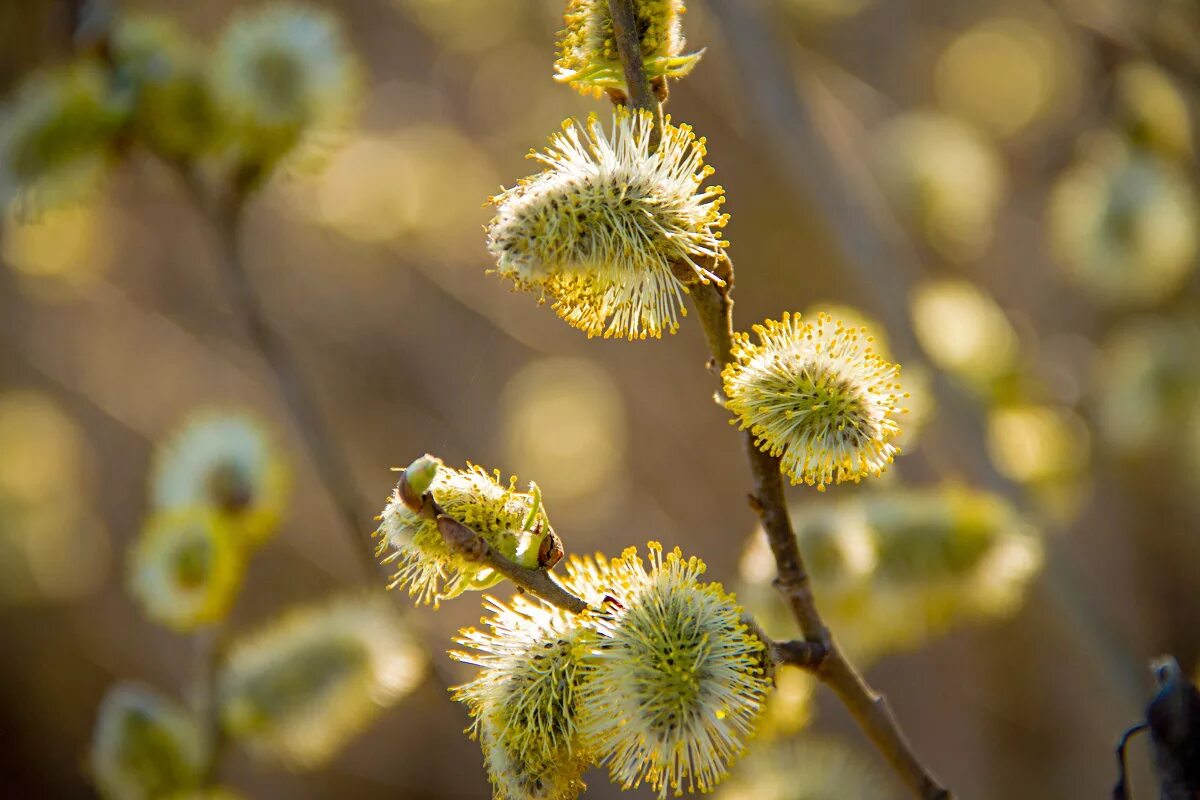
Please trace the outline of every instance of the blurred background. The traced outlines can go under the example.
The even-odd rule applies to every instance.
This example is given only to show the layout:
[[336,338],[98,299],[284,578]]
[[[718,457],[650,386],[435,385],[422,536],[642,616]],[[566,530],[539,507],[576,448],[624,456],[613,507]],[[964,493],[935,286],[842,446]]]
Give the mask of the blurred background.
[[[1148,659],[1169,652],[1193,675],[1200,652],[1200,337],[1194,118],[1200,85],[1200,6],[1191,0],[692,0],[684,24],[690,48],[708,50],[690,78],[673,83],[668,112],[708,138],[709,160],[727,191],[739,327],[788,311],[853,306],[903,365],[913,397],[904,454],[883,481],[890,487],[975,487],[1005,498],[1042,541],[1044,566],[1005,614],[920,636],[870,661],[869,680],[887,695],[918,752],[961,798],[1105,797],[1114,780],[1111,747],[1151,694]],[[748,483],[740,440],[712,398],[715,382],[696,320],[659,342],[590,341],[486,271],[484,200],[533,169],[524,158],[567,118],[605,107],[551,80],[561,0],[341,0],[329,3],[367,69],[359,123],[342,134],[320,170],[283,169],[249,206],[245,253],[272,320],[290,342],[363,492],[382,507],[398,466],[426,451],[537,480],[568,553],[608,553],[654,538],[706,559],[711,577],[733,588],[755,519],[743,499]],[[196,408],[248,409],[270,423],[296,473],[281,532],[253,561],[229,625],[250,628],[295,603],[382,580],[364,569],[264,364],[225,295],[214,237],[168,169],[133,150],[83,200],[30,215],[10,207],[0,233],[0,661],[0,793],[14,797],[92,797],[84,764],[100,698],[116,679],[137,679],[178,695],[195,666],[189,641],[146,620],[124,590],[126,553],[143,523],[152,450]],[[219,776],[248,797],[476,798],[489,796],[478,746],[461,733],[469,719],[443,688],[471,674],[443,654],[454,631],[479,619],[474,595],[410,615],[437,668],[325,768],[301,773],[230,750]],[[24,77],[72,56],[76,3],[6,0],[0,6],[0,94],[11,99]],[[242,2],[122,1],[122,9],[154,10],[210,42]],[[817,690],[810,727],[879,762],[832,696]],[[1130,758],[1139,795],[1153,796],[1146,752],[1135,744]],[[619,794],[595,771],[588,797]],[[840,500],[878,487],[833,487]],[[817,498],[802,486],[792,492],[799,508]]]

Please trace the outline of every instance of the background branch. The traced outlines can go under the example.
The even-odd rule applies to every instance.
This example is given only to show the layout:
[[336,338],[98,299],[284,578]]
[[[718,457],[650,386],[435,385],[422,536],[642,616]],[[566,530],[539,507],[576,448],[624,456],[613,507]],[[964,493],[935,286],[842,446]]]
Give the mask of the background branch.
[[273,374],[277,388],[311,458],[319,479],[329,495],[358,560],[367,575],[378,575],[383,567],[373,558],[374,546],[371,535],[374,526],[363,510],[371,507],[354,483],[348,463],[329,428],[286,341],[271,324],[247,268],[242,252],[241,239],[247,193],[237,187],[222,198],[211,198],[193,171],[186,166],[177,164],[176,168],[195,206],[210,224],[216,239],[219,263],[223,272],[230,302],[241,319],[254,346]]

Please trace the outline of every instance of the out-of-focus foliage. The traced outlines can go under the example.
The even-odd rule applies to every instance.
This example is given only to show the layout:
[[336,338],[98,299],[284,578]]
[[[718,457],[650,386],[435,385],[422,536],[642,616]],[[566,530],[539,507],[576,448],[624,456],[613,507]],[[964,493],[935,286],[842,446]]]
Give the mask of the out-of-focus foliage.
[[955,261],[970,261],[979,257],[992,240],[994,219],[1005,192],[1005,166],[993,146],[967,123],[957,118],[934,112],[909,112],[892,119],[876,134],[874,163],[882,186],[896,207],[940,254]]
[[1004,376],[1013,368],[1017,353],[1017,335],[1003,311],[985,291],[971,281],[950,279],[926,283],[918,287],[910,300],[910,306],[913,329],[920,343],[934,364],[943,370],[985,388],[993,381]]
[[227,735],[258,753],[273,756],[299,768],[315,768],[327,762],[386,708],[410,692],[424,676],[426,656],[385,598],[377,595],[339,599],[320,605],[294,609],[236,642],[218,672],[218,690],[221,722]]
[[109,537],[95,510],[93,455],[83,429],[50,395],[30,390],[0,391],[0,606],[69,600],[91,593],[106,575],[109,558]]
[[1019,3],[1010,5],[1008,13],[983,19],[958,33],[938,58],[933,77],[934,91],[941,107],[1001,137],[1012,137],[1051,121],[1057,121],[1074,106],[1078,89],[1078,47],[1054,13],[1041,4]]
[[[910,649],[965,623],[1008,615],[1020,605],[1025,589],[1042,564],[1042,547],[1036,532],[1003,500],[983,492],[950,487],[924,490],[885,489],[831,502],[807,502],[792,511],[792,518],[823,613],[842,644],[856,657],[869,661],[893,652]],[[786,611],[770,582],[775,568],[763,533],[751,538],[741,562],[740,596],[773,636],[786,631]]]
[[1194,190],[1174,166],[1147,153],[1134,150],[1104,135],[1087,143],[1075,165],[1061,176],[1054,188],[1048,213],[1054,249],[1074,282],[1099,302],[1116,306],[1143,307],[1166,299],[1177,293],[1194,269],[1197,252],[1197,205]]
[[211,410],[195,413],[157,448],[150,481],[150,491],[153,507],[160,512],[199,507],[212,510],[227,521],[237,544],[247,548],[258,546],[275,533],[286,511],[290,473],[287,463],[262,422],[247,414]]
[[150,517],[129,558],[129,589],[148,616],[156,621],[182,632],[221,621],[228,613],[240,589],[245,566],[245,556],[232,525],[214,510],[198,506],[156,513]]
[[806,736],[789,741],[782,741],[759,748],[740,765],[729,782],[716,793],[715,800],[888,800],[901,796],[894,785],[866,758],[839,741]]
[[110,94],[105,72],[98,63],[82,61],[53,71],[35,73],[8,106],[0,123],[0,204],[8,204],[24,191],[33,209],[74,200],[94,187],[110,158],[108,147],[112,136],[124,120],[125,110],[119,99]]
[[568,513],[602,515],[611,509],[604,508],[629,490],[622,472],[626,457],[628,426],[623,401],[610,375],[593,362],[581,359],[547,358],[530,362],[509,379],[500,398],[502,443],[507,463],[526,474],[544,476],[541,486],[554,499],[556,510],[563,509]]
[[15,271],[25,287],[32,293],[47,300],[59,302],[74,299],[94,289],[107,269],[112,250],[110,234],[116,221],[110,209],[101,202],[95,200],[53,208],[34,214],[22,214],[14,204],[4,222],[5,237],[0,241],[0,254]]
[[186,711],[160,693],[138,684],[122,683],[109,690],[99,709],[88,767],[100,793],[107,800],[153,800],[197,790],[201,782],[203,766],[207,757],[203,738],[196,720]]
[[1190,315],[1173,316],[1141,316],[1130,319],[1112,332],[1104,343],[1096,365],[1097,417],[1104,443],[1118,453],[1127,456],[1161,455],[1179,446],[1179,433],[1188,429],[1193,419],[1200,417],[1200,348],[1200,321]]

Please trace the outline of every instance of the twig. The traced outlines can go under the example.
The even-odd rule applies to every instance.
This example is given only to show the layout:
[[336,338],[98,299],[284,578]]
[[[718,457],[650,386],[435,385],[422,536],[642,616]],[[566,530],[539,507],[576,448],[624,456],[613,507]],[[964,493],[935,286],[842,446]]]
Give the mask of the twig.
[[[879,317],[900,360],[910,364],[923,361],[903,303],[925,270],[919,255],[889,209],[875,181],[860,158],[821,114],[817,102],[797,91],[790,62],[783,56],[778,38],[762,15],[759,3],[736,0],[711,0],[710,6],[728,40],[757,122],[778,166],[805,201],[819,205],[849,269]],[[1141,704],[1141,669],[1128,655],[1104,620],[1057,537],[1046,536],[1046,586],[1065,621],[1064,632],[1081,640],[1080,650],[1095,659],[1104,678],[1130,708]],[[942,371],[933,369],[933,393],[941,433],[951,445],[940,448],[956,458],[956,467],[973,480],[1026,510],[1028,503],[1021,489],[999,473],[987,455],[983,420],[969,397]],[[935,438],[940,431],[930,430],[925,438]]]
[[[883,697],[870,688],[838,648],[819,614],[785,504],[779,460],[756,447],[754,433],[746,432],[745,447],[755,483],[752,505],[759,514],[779,570],[775,585],[786,598],[806,641],[793,648],[824,683],[830,686],[904,782],[918,797],[939,800],[952,797],[915,756]],[[694,285],[689,289],[714,360],[723,367],[733,359],[731,282],[724,286],[708,283]],[[629,27],[621,28],[621,21],[633,18],[632,0],[609,0],[631,99],[654,97],[641,65],[641,42],[629,41]]]
[[195,657],[193,682],[190,700],[194,715],[200,726],[204,758],[200,786],[213,785],[218,778],[221,754],[225,741],[219,717],[215,688],[216,673],[224,647],[225,637],[223,626],[218,625],[210,629],[198,632],[193,639]]
[[[642,48],[634,0],[608,0],[616,43],[625,76],[627,99],[628,105],[636,109],[648,111],[653,114],[654,126],[651,133],[650,146],[651,151],[656,149],[661,138],[662,120],[661,104],[655,94],[647,77],[642,56]],[[665,79],[662,85],[665,92]]]
[[329,430],[288,344],[270,323],[244,263],[240,241],[247,194],[239,186],[222,199],[210,199],[194,173],[185,165],[175,164],[175,168],[196,207],[208,220],[216,236],[220,265],[224,272],[229,296],[235,312],[240,316],[254,346],[273,373],[278,390],[308,451],[319,478],[332,500],[346,532],[353,540],[353,549],[368,575],[377,575],[382,567],[373,558],[372,526],[361,510],[372,507],[353,484],[347,462]]
[[1129,796],[1127,783],[1126,752],[1127,745],[1133,736],[1143,732],[1148,728],[1148,723],[1142,722],[1131,727],[1122,734],[1115,749],[1115,755],[1117,762],[1118,778],[1113,790],[1113,800],[1129,800]]

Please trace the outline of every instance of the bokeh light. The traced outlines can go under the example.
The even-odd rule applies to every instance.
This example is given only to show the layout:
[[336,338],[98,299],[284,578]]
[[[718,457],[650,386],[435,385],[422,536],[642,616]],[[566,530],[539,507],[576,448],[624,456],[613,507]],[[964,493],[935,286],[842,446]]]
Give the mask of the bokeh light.
[[110,560],[108,535],[95,513],[92,469],[94,457],[80,425],[50,396],[33,390],[11,390],[0,394],[0,604],[70,600],[91,592],[106,578]]
[[1026,10],[1040,13],[1012,14],[982,20],[959,34],[942,53],[935,68],[934,85],[941,106],[1002,137],[1016,135],[1053,113],[1061,114],[1072,102],[1077,70],[1072,45],[1058,22],[1042,8],[1034,7]]
[[41,299],[60,300],[76,297],[93,287],[107,269],[112,256],[112,237],[106,234],[116,221],[110,210],[99,199],[91,202],[52,208],[33,215],[20,214],[15,206],[10,207],[4,225],[4,236],[0,243],[4,262],[14,268],[22,280],[22,286]]
[[610,375],[594,363],[583,359],[549,358],[532,361],[510,378],[500,398],[501,426],[506,463],[513,471],[537,481],[557,514],[603,513],[604,507],[612,507],[628,486],[622,473],[625,463],[628,432],[623,401]]
[[1005,166],[994,146],[968,124],[956,118],[935,112],[907,112],[892,119],[877,132],[873,147],[875,164],[882,186],[892,203],[941,255],[952,260],[968,262],[980,257],[992,239],[994,219],[1005,194]]
[[1003,311],[983,289],[966,280],[941,280],[920,285],[910,300],[913,328],[922,347],[934,363],[945,370],[982,383],[1001,377],[1013,367],[1018,348],[1017,335]]

